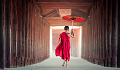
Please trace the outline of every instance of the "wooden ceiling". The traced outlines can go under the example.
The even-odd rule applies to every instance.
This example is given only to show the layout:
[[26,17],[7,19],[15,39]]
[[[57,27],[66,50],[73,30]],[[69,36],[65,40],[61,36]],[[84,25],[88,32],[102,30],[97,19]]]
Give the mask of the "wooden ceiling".
[[[44,17],[44,21],[48,20],[46,21],[51,24],[49,25],[51,26],[72,26],[72,23],[73,22],[64,20],[60,17]],[[82,26],[83,24],[83,22],[74,22],[74,26]]]
[[91,2],[91,0],[34,0],[37,2]]
[[[59,9],[71,9],[71,15],[79,16],[84,18],[86,20],[88,16],[88,10],[92,4],[92,0],[36,0],[36,2],[39,6],[40,8],[41,6],[42,15],[45,20],[51,25],[49,26],[58,26],[71,25],[70,22],[70,21],[63,20],[60,16]],[[77,22],[73,23],[77,26],[80,26],[84,24],[85,22],[86,21],[82,22]]]
[[45,17],[59,17],[58,9],[48,9],[42,8],[42,16]]

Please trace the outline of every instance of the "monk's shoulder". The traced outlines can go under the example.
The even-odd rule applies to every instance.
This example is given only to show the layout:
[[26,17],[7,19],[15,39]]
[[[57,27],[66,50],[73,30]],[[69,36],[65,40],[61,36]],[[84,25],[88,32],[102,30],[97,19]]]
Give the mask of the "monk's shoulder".
[[66,32],[62,32],[60,35],[64,34]]
[[65,33],[63,31],[61,34],[58,35],[61,36]]

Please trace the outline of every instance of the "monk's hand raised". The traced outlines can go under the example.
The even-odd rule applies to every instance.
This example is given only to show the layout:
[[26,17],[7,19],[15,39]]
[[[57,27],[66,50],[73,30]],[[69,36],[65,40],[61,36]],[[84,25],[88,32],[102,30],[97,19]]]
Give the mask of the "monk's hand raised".
[[74,33],[72,28],[71,31],[71,35],[74,36]]

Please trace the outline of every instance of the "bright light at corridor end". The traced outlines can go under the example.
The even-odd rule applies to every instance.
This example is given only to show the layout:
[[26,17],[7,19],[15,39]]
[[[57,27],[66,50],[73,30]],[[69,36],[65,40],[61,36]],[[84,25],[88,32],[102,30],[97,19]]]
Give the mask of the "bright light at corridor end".
[[[55,29],[63,29],[63,31],[65,26],[50,26],[50,58],[55,58],[53,57],[57,58],[56,57],[54,52],[56,51],[52,49],[52,30]],[[73,26],[73,29],[75,29],[79,28],[80,29],[79,40],[79,51],[78,55],[79,53],[79,58],[81,58],[81,52],[82,42],[81,44],[82,40],[81,42],[82,38],[82,26]],[[72,28],[72,26],[69,26],[70,31]],[[56,45],[56,47],[57,47],[57,46]]]

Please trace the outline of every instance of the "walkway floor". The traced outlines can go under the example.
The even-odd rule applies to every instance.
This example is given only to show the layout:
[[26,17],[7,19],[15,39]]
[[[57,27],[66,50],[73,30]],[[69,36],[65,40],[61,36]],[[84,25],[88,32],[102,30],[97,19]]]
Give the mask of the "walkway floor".
[[62,60],[59,58],[51,58],[47,59],[39,63],[31,65],[25,67],[11,68],[7,68],[3,70],[120,70],[120,68],[117,68],[105,67],[95,64],[93,64],[85,60],[76,58],[71,58],[71,59],[68,63],[69,67],[65,68],[67,67],[62,67],[63,60]]

